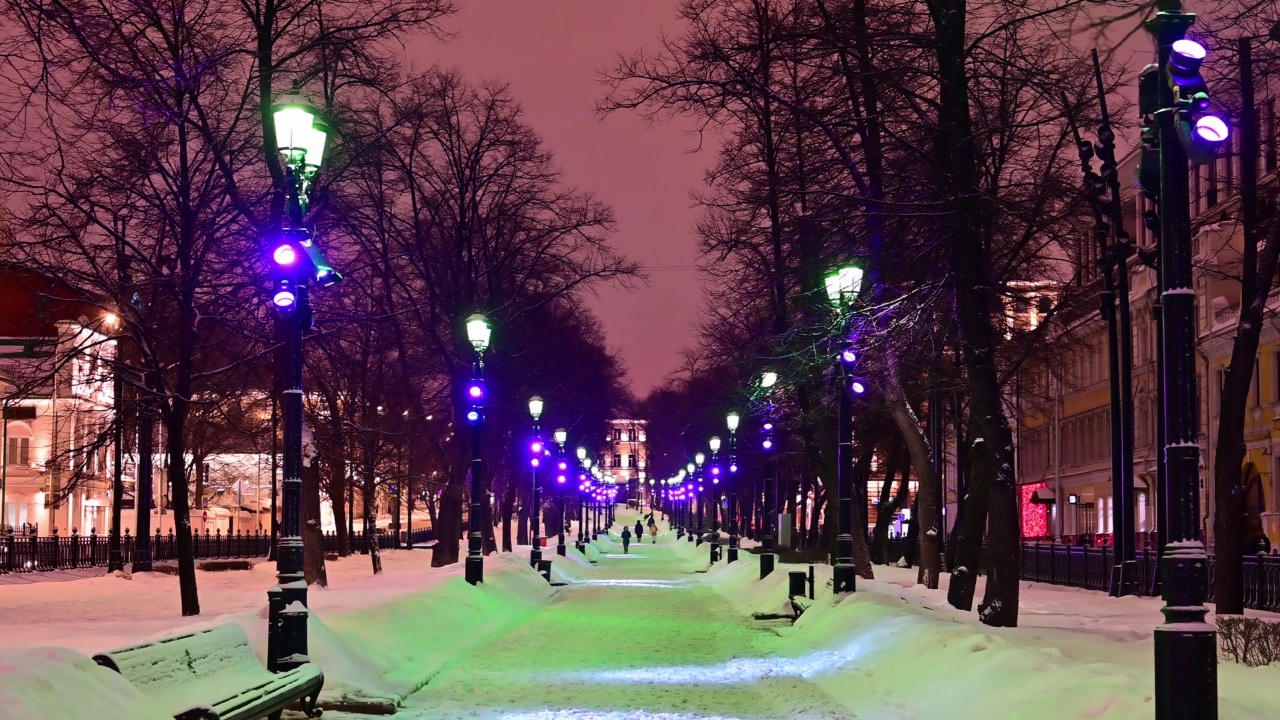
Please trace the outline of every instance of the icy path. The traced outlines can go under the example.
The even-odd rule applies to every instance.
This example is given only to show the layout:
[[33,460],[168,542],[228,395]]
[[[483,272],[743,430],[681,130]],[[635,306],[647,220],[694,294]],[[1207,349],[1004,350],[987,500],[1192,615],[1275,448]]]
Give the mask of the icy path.
[[[708,720],[783,718],[820,720],[855,717],[816,686],[768,658],[769,638],[776,638],[766,626],[734,611],[720,595],[698,582],[686,548],[678,552],[672,535],[662,534],[657,544],[632,545],[630,556],[622,556],[620,543],[581,582],[563,587],[554,601],[502,637],[450,663],[394,717],[403,720],[470,718],[486,720]],[[344,717],[339,713],[325,713],[332,720]],[[744,553],[743,562],[753,562],[755,557]],[[571,562],[551,554],[556,562]]]

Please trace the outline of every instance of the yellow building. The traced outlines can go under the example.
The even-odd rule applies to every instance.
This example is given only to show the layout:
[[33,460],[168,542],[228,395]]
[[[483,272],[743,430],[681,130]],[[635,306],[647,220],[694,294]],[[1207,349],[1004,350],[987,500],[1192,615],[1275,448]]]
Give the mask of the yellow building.
[[619,486],[619,502],[624,499],[628,502],[643,498],[648,504],[648,476],[646,472],[647,452],[646,420],[616,419],[609,421],[609,428],[602,460],[605,474],[612,477],[614,483]]
[[[1065,347],[1052,368],[1027,369],[1014,386],[1019,482],[1022,486],[1024,537],[1068,537],[1111,533],[1111,452],[1107,333],[1099,312],[1095,310],[1069,323]],[[1198,379],[1200,396],[1201,506],[1206,540],[1212,540],[1213,526],[1212,453],[1217,431],[1223,372],[1229,362],[1241,301],[1239,277],[1242,243],[1235,179],[1239,173],[1239,157],[1229,155],[1197,170],[1191,182],[1198,345]],[[1280,293],[1273,291],[1268,305],[1270,318],[1263,329],[1246,420],[1247,462],[1242,474],[1252,465],[1259,478],[1247,499],[1273,544],[1280,542],[1280,516],[1276,495],[1280,464],[1280,359]],[[1135,526],[1139,534],[1155,530],[1156,446],[1156,336],[1152,305],[1158,294],[1155,273],[1132,260],[1130,267],[1135,433]],[[1126,224],[1139,247],[1154,247],[1155,241],[1141,220],[1148,205],[1135,190],[1125,203]],[[1273,139],[1259,161],[1263,184],[1276,182],[1276,150]],[[1121,162],[1121,178],[1134,178],[1136,154]],[[1095,271],[1081,282],[1101,288]],[[1085,251],[1077,262],[1092,268],[1092,257]]]

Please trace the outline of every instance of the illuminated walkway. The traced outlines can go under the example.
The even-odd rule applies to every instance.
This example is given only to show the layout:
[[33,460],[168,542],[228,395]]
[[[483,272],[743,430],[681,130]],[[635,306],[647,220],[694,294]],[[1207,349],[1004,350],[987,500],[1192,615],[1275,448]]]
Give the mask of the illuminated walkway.
[[[691,563],[673,551],[674,536],[662,535],[657,544],[632,544],[630,558],[610,553],[583,582],[563,587],[556,600],[507,634],[445,668],[394,717],[403,720],[474,718],[493,720],[711,720],[781,718],[801,720],[855,717],[802,677],[815,669],[800,660],[772,658],[763,650],[773,632],[765,625],[736,613],[721,596],[696,582]],[[744,561],[754,562],[755,557],[744,553]]]

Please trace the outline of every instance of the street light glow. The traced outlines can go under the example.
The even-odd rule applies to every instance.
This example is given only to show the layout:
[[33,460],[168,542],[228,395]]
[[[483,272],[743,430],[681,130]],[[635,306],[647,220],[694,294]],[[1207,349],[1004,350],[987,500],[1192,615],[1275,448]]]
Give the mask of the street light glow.
[[491,334],[491,328],[485,316],[479,313],[475,313],[468,317],[466,323],[466,330],[469,341],[478,352],[484,352],[489,345]]
[[727,427],[731,433],[736,431],[740,422],[740,415],[736,412],[729,412],[726,417],[726,421]]
[[540,396],[534,395],[529,400],[528,405],[530,414],[534,420],[539,419],[544,409],[544,401]]
[[297,259],[297,254],[292,245],[286,244],[278,247],[273,253],[273,259],[278,264],[287,266],[295,263]]

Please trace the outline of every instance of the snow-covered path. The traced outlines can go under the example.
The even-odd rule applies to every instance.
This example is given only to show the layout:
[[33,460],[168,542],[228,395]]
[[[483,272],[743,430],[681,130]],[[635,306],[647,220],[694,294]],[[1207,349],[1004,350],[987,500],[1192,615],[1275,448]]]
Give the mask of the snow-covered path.
[[[770,627],[732,608],[724,597],[696,580],[699,561],[691,561],[688,547],[676,548],[674,537],[664,533],[657,544],[632,545],[630,555],[622,556],[620,544],[598,543],[607,553],[585,579],[565,587],[552,602],[497,639],[449,663],[429,684],[410,698],[395,717],[404,720],[463,718],[502,720],[698,720],[785,718],[823,719],[856,717],[797,672],[777,671],[776,663],[760,661],[769,655]],[[754,556],[744,553],[743,562],[755,562]],[[325,717],[342,718],[341,713],[327,713]],[[551,555],[558,562],[573,562]]]

